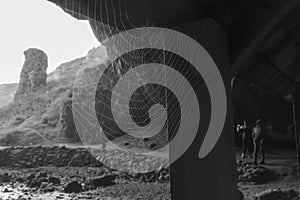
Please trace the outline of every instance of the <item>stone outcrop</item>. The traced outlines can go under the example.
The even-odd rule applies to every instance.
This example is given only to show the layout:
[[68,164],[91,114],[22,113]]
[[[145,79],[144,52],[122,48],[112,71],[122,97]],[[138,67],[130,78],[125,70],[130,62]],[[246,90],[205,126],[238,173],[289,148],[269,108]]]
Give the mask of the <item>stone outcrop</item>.
[[25,56],[25,61],[23,65],[21,73],[20,78],[19,86],[17,90],[16,95],[24,94],[28,92],[37,90],[39,88],[44,85],[46,85],[47,73],[46,73],[48,65],[48,58],[46,54],[46,53],[41,50],[33,48],[31,48],[23,52]]

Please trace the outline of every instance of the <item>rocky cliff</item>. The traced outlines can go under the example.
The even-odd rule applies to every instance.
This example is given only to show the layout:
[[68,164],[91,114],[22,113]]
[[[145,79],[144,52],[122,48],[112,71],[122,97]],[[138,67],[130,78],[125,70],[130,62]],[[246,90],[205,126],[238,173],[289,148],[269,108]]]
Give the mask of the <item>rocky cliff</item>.
[[24,94],[31,91],[35,91],[46,84],[47,75],[48,59],[46,53],[41,50],[34,48],[30,48],[24,52],[25,57],[25,61],[23,65],[21,73],[20,78],[19,86],[16,93],[16,96]]
[[[0,110],[0,145],[23,145],[38,144],[42,143],[51,144],[59,142],[76,142],[95,143],[104,145],[106,142],[103,136],[103,132],[109,139],[115,139],[124,136],[123,144],[129,147],[133,146],[146,147],[155,149],[166,144],[167,140],[166,126],[156,137],[141,139],[133,138],[121,130],[116,123],[112,114],[113,109],[118,115],[118,120],[122,123],[128,123],[128,116],[120,113],[124,113],[123,109],[129,105],[124,105],[120,99],[123,98],[122,94],[117,93],[116,98],[111,101],[109,98],[116,91],[112,91],[122,75],[128,72],[136,64],[142,62],[143,55],[131,55],[127,57],[121,57],[112,62],[106,47],[102,46],[91,49],[85,57],[79,58],[61,65],[53,72],[46,74],[47,65],[47,56],[43,51],[35,49],[30,49],[24,52],[25,56],[25,62],[21,73],[19,86],[15,98],[14,102]],[[153,99],[147,103],[150,104],[163,103],[165,100],[158,98],[159,94],[153,92],[154,88],[149,88],[136,91],[135,97],[149,98]],[[77,105],[80,104],[82,119],[78,119],[80,124],[88,124],[88,126],[83,126],[84,131],[78,131],[74,121],[73,104]],[[144,104],[138,99],[132,99],[132,102],[141,102],[141,105],[134,105],[133,107],[139,109],[132,111],[137,117]],[[143,72],[134,72],[139,79],[132,78],[126,87],[131,87],[139,81],[143,81],[137,73]],[[88,115],[94,111],[88,109],[96,110],[97,118],[90,118]],[[140,120],[148,119],[148,115],[144,115]],[[78,112],[78,105],[74,110]],[[95,107],[87,106],[95,104]],[[93,90],[97,91],[93,94]],[[95,103],[92,99],[96,99]],[[147,110],[142,111],[147,113]]]
[[10,99],[11,102],[0,108],[0,145],[18,145],[43,144],[55,143],[63,141],[79,141],[74,122],[72,112],[72,92],[74,84],[76,80],[78,70],[83,69],[84,75],[82,76],[88,80],[90,76],[94,76],[98,75],[87,69],[97,69],[98,65],[105,61],[106,52],[103,46],[91,50],[85,57],[79,58],[72,61],[61,64],[56,70],[48,74],[46,72],[48,65],[48,59],[46,53],[38,49],[29,49],[24,52],[25,59],[20,76],[20,80],[19,84],[14,84],[10,86],[6,85],[0,86],[0,93],[3,94],[0,100],[1,107],[1,101],[6,102]]

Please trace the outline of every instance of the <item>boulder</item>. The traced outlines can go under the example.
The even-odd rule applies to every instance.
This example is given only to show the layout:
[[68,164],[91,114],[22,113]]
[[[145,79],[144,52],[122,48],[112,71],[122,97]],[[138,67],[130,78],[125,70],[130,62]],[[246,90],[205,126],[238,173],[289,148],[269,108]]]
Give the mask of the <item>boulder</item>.
[[31,182],[30,183],[28,186],[31,188],[39,188],[42,184],[43,181],[41,180],[34,180]]
[[13,191],[7,188],[6,187],[3,191],[3,193],[9,193]]
[[115,181],[116,177],[115,175],[107,175],[109,176],[97,177],[92,180],[92,185],[95,187],[104,187],[113,185],[117,184],[113,181]]
[[78,193],[82,191],[82,185],[76,181],[73,181],[67,184],[66,185],[64,188],[64,192],[67,193]]
[[0,175],[0,183],[3,182],[5,183],[10,181],[11,179],[10,175],[7,173],[3,173],[5,174]]
[[59,178],[55,177],[49,177],[48,182],[53,184],[54,185],[60,185],[61,182]]

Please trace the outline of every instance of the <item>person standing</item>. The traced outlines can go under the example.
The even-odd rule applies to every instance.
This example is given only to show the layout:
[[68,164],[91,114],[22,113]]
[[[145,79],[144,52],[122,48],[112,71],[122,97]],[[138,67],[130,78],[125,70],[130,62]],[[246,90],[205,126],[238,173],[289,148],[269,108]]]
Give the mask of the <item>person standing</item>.
[[263,124],[261,120],[259,118],[256,122],[256,126],[253,129],[252,135],[253,139],[254,149],[254,159],[253,163],[257,165],[258,155],[260,151],[261,157],[260,165],[261,164],[265,164],[265,155],[264,142],[266,135],[266,129]]
[[237,128],[237,132],[242,134],[242,153],[241,157],[242,159],[245,158],[247,151],[250,157],[252,157],[252,151],[251,153],[252,147],[252,132],[250,127],[247,123],[246,120],[244,120],[242,125],[238,125]]

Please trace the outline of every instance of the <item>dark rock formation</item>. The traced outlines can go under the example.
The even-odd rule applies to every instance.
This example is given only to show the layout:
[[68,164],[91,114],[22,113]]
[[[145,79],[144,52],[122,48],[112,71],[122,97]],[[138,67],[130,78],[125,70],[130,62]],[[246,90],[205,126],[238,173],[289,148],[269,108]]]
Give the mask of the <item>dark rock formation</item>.
[[24,52],[25,57],[25,61],[23,65],[20,77],[20,81],[19,86],[16,93],[17,95],[22,94],[23,94],[30,91],[34,91],[44,85],[46,85],[47,74],[46,72],[48,65],[48,58],[46,54],[41,50],[33,48],[30,48]]
[[91,182],[93,186],[97,188],[98,187],[102,187],[114,185],[116,184],[115,182],[116,176],[114,175],[110,175],[102,177],[97,177],[92,180]]
[[80,184],[76,181],[73,181],[69,183],[65,186],[64,191],[64,192],[69,193],[78,193],[82,191],[82,185]]
[[32,181],[29,185],[30,188],[39,188],[41,186],[42,182],[42,180],[36,180]]
[[54,185],[60,185],[61,183],[60,179],[56,177],[49,177],[48,182],[53,184]]

